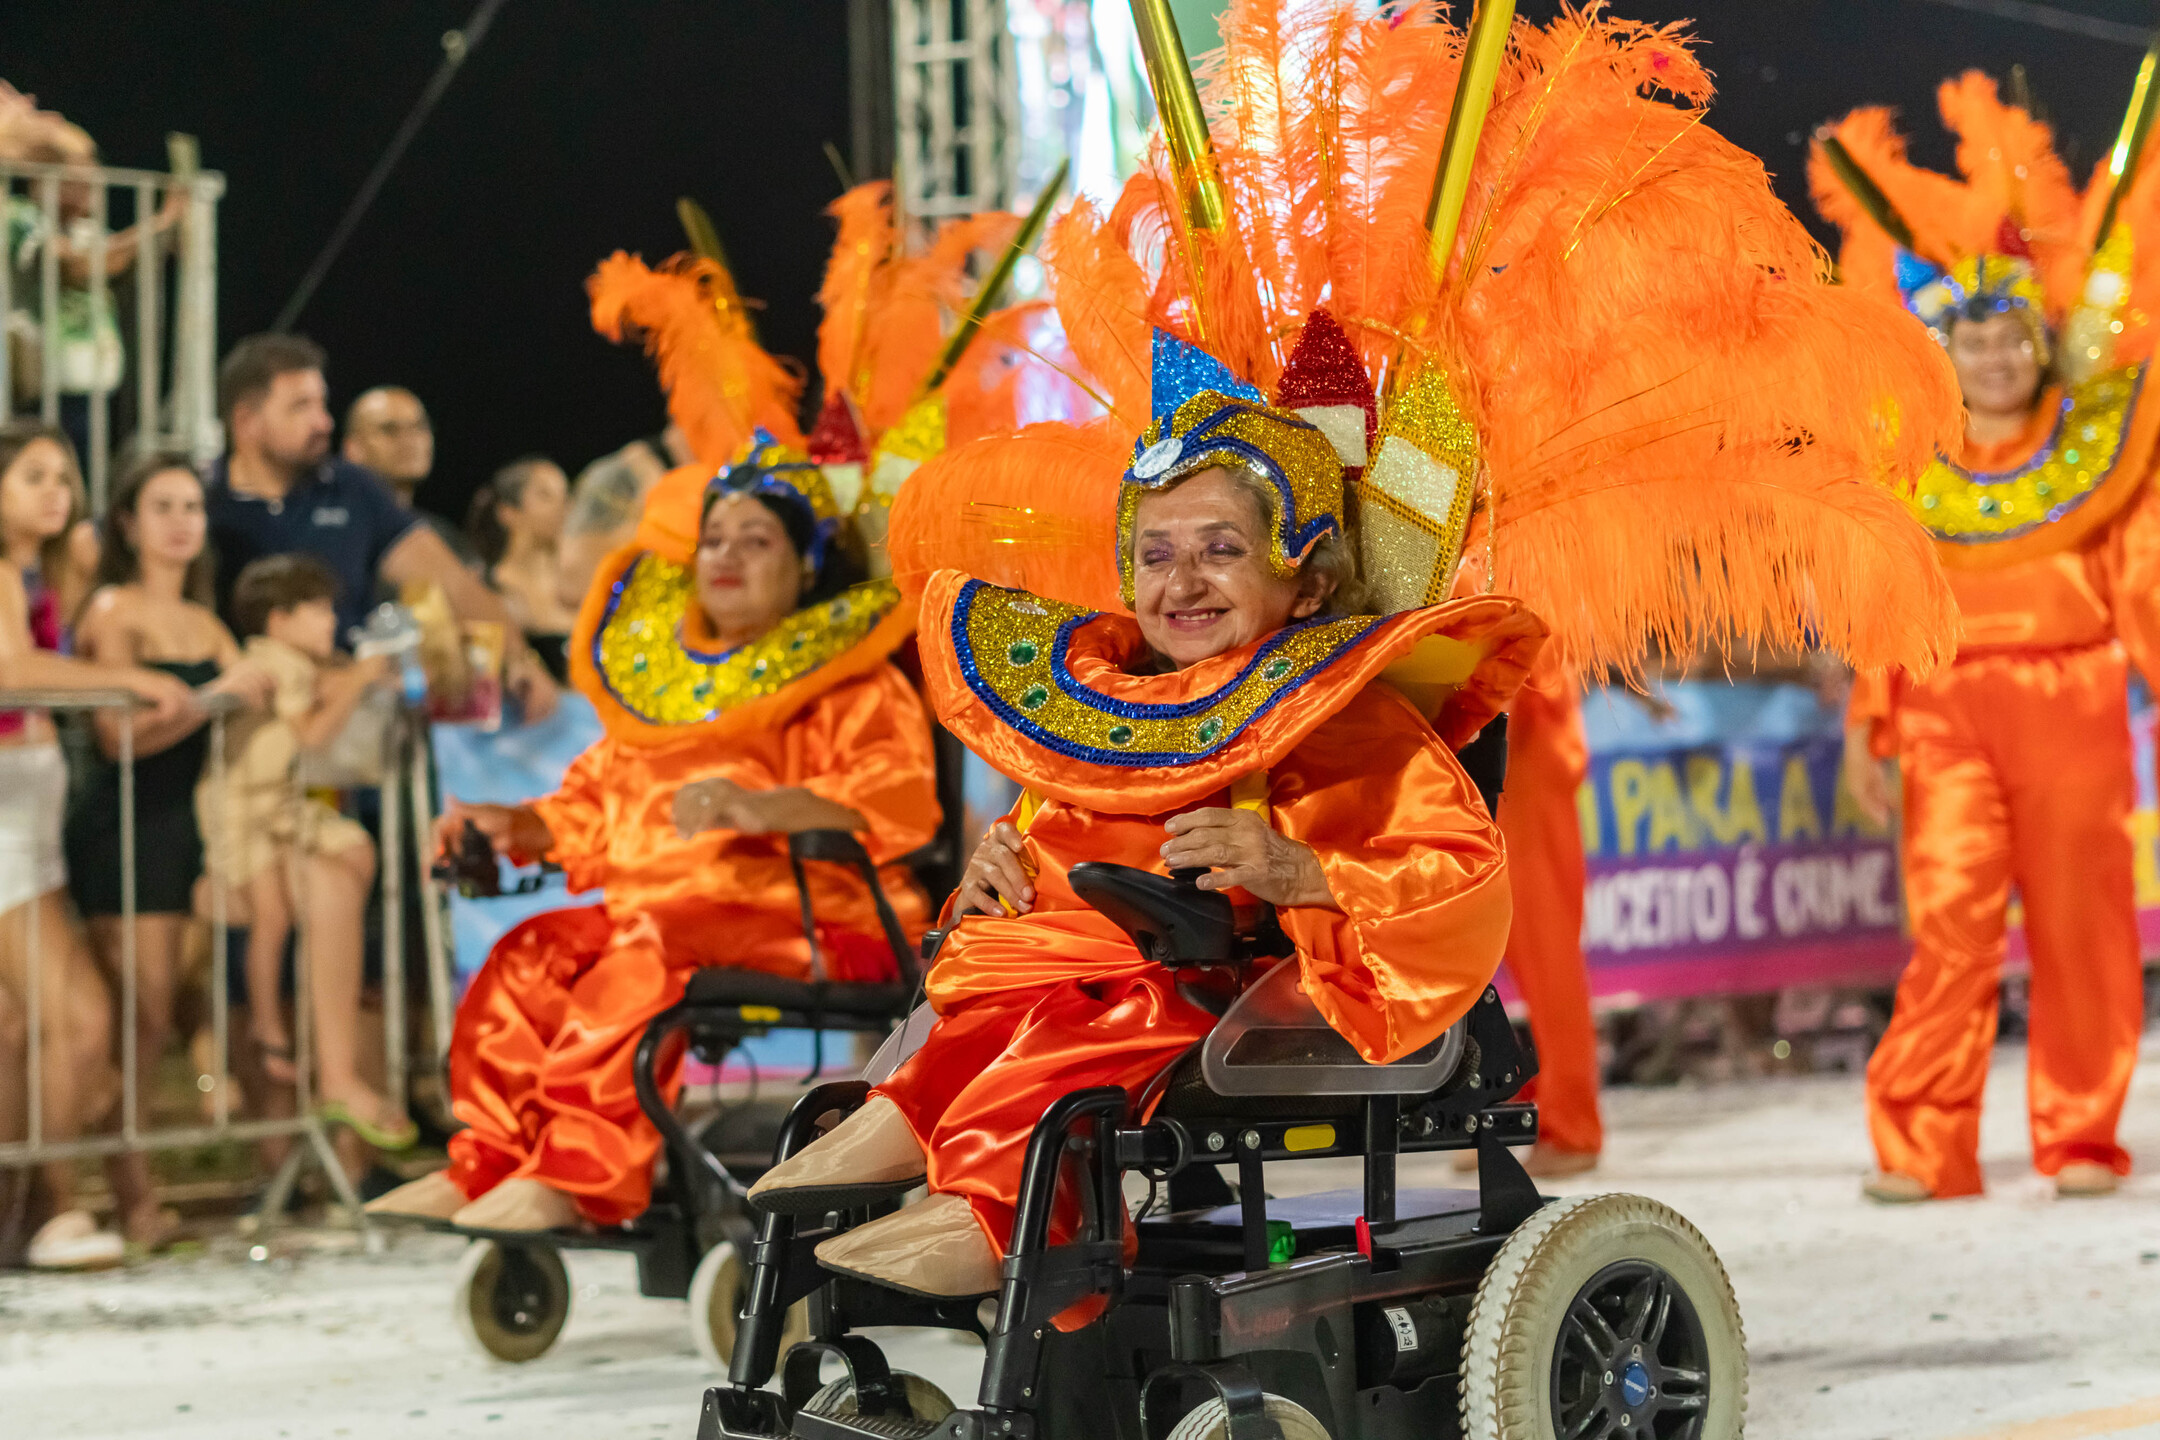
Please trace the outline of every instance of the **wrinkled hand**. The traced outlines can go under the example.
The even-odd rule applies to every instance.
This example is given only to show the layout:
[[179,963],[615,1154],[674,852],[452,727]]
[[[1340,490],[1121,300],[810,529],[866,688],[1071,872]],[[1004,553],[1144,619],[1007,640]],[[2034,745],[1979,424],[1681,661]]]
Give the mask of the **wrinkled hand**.
[[1890,823],[1896,806],[1896,798],[1890,782],[1887,765],[1872,754],[1869,745],[1869,726],[1861,725],[1848,729],[1842,760],[1843,782],[1857,810],[1875,826],[1886,829]]
[[[994,915],[1029,912],[1035,894],[1023,861],[1023,839],[1017,828],[1008,821],[1000,820],[986,833],[965,868],[955,898],[954,917],[975,913]],[[1010,910],[1000,903],[1000,896],[1011,906]]]
[[749,833],[762,833],[766,828],[757,812],[755,793],[728,779],[717,777],[686,783],[678,789],[672,803],[672,817],[678,836],[686,839],[708,830],[725,829]]
[[1279,833],[1261,816],[1253,811],[1206,807],[1173,817],[1164,828],[1172,838],[1161,847],[1161,854],[1171,869],[1210,867],[1210,873],[1197,878],[1198,888],[1220,892],[1240,886],[1262,901],[1275,905],[1339,909],[1314,850]]
[[446,857],[454,854],[461,840],[465,823],[471,822],[499,854],[534,859],[544,856],[553,844],[553,836],[536,810],[524,805],[467,804],[452,798],[434,824],[434,840],[437,853]]

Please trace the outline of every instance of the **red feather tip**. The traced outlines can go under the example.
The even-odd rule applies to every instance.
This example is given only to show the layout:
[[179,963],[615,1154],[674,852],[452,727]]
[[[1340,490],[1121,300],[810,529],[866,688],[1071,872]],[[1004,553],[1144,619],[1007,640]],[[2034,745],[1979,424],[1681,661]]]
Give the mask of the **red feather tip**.
[[1315,309],[1307,318],[1277,385],[1277,405],[1288,409],[1356,405],[1366,414],[1366,439],[1369,446],[1378,431],[1376,396],[1358,351],[1328,309]]
[[829,393],[813,428],[806,441],[806,449],[810,458],[817,463],[867,462],[870,452],[856,407],[843,390],[836,389]]
[[1995,253],[2031,262],[2035,255],[2023,231],[2014,217],[2005,214],[2000,223],[1994,245]]

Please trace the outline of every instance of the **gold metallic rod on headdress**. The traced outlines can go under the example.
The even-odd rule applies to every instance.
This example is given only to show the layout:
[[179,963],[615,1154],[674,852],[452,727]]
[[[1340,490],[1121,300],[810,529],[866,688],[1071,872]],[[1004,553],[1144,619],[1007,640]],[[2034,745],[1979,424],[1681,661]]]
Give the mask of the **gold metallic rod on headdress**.
[[2137,73],[2129,106],[2108,163],[2109,192],[2098,226],[2090,241],[2095,248],[2105,243],[2122,200],[2135,176],[2160,100],[2154,85],[2156,68],[2160,68],[2160,32],[2156,32]]
[[1430,261],[1436,276],[1443,278],[1457,234],[1475,157],[1504,55],[1515,8],[1513,0],[1481,0],[1469,26],[1462,65],[1426,216]]
[[1817,134],[1817,139],[1834,174],[1875,223],[1897,244],[1909,252],[1914,249],[1914,237],[1910,228],[1891,202],[1836,136],[1826,126]]
[[677,203],[678,217],[694,253],[720,267],[712,303],[723,316],[738,315],[748,327],[752,339],[756,338],[755,326],[737,290],[717,230],[708,213],[694,199],[679,196]]
[[919,390],[917,399],[935,392],[951,374],[991,310],[995,308],[1020,259],[1038,240],[1069,173],[1069,160],[1063,160],[1044,186],[1019,230],[988,275],[977,288],[964,315]]
[[1168,0],[1129,0],[1137,36],[1182,203],[1183,243],[1192,283],[1191,319],[1195,339],[1205,343],[1203,269],[1192,235],[1219,233],[1227,224],[1227,206],[1222,180],[1188,60]]

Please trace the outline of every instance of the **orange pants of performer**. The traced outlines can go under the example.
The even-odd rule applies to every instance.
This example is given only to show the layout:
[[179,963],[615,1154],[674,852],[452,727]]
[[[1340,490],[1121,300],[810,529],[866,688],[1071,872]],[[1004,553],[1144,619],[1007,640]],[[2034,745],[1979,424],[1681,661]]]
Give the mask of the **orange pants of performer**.
[[[461,1003],[449,1068],[454,1111],[470,1127],[451,1139],[449,1176],[471,1198],[509,1178],[532,1178],[574,1198],[587,1219],[608,1226],[634,1218],[646,1209],[659,1136],[638,1105],[633,1078],[633,1055],[649,1021],[680,1000],[694,970],[717,963],[790,975],[803,973],[806,955],[799,919],[701,898],[613,918],[603,906],[547,912],[520,923],[499,940]],[[892,963],[884,942],[820,927],[819,940],[834,975],[890,973]],[[672,1101],[679,1088],[680,1046],[657,1067],[663,1093]]]
[[1894,1018],[1870,1062],[1867,1087],[1871,1133],[1882,1170],[1910,1175],[1941,1197],[1982,1190],[1977,1151],[1982,1095],[1997,1027],[1998,988],[2011,886],[2018,887],[2031,960],[2028,1102],[2035,1167],[2049,1176],[2071,1161],[2093,1161],[2127,1175],[2131,1161],[2114,1136],[2136,1057],[2144,1003],[2128,823],[2134,788],[2122,654],[2109,646],[1960,660],[1945,676],[1901,693],[1895,716],[1904,792],[1903,869],[1915,949],[1898,989]]
[[1589,766],[1578,693],[1571,677],[1537,674],[1522,689],[1509,715],[1509,765],[1497,820],[1507,846],[1510,882],[1515,899],[1505,961],[1527,1008],[1540,1071],[1528,1095],[1538,1103],[1541,1138],[1558,1150],[1595,1154],[1603,1147],[1598,1098],[1597,1036],[1581,939],[1585,888],[1585,860],[1576,796]]
[[[946,1009],[920,1051],[878,1089],[904,1113],[929,1158],[928,1185],[933,1192],[964,1194],[998,1254],[1006,1252],[1029,1139],[1047,1104],[1070,1092],[1105,1085],[1121,1086],[1134,1101],[1154,1078],[1213,1028],[1215,1018],[1179,997],[1168,971],[1142,959],[1125,935],[1092,911],[1039,916],[1039,951],[1014,967],[1040,971],[1040,962],[1072,968],[1073,978],[978,993]],[[1075,1214],[1063,1196],[1052,1222],[1053,1239],[1069,1237]]]

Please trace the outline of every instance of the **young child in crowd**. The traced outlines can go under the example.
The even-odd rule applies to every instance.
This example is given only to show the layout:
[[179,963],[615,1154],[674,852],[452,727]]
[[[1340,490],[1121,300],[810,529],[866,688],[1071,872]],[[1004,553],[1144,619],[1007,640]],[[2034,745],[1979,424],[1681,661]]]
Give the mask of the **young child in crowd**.
[[388,657],[337,663],[334,574],[311,556],[284,553],[246,565],[236,580],[231,611],[248,661],[274,677],[274,700],[269,710],[236,716],[228,725],[222,792],[207,772],[196,794],[210,876],[243,897],[251,915],[245,965],[251,1031],[270,1079],[291,1084],[298,1076],[280,997],[282,957],[296,917],[300,918],[310,980],[317,1052],[318,1113],[327,1121],[347,1125],[372,1146],[395,1151],[413,1143],[413,1124],[358,1074],[356,1031],[361,979],[365,903],[373,881],[375,854],[371,839],[359,825],[298,785],[297,763],[303,752],[325,747],[345,727],[369,686],[386,677]]

